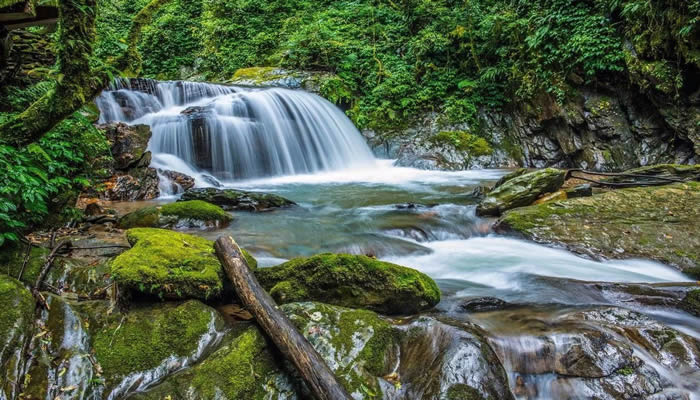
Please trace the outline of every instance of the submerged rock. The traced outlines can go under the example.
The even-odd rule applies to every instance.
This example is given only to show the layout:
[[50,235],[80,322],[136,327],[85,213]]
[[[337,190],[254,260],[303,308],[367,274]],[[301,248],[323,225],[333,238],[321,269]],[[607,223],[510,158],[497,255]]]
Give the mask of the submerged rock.
[[30,292],[17,280],[6,275],[0,273],[0,371],[4,371],[0,375],[0,398],[6,399],[15,398],[16,392],[15,382],[21,381],[20,368],[22,364],[22,348],[26,340],[32,337],[31,328],[34,312],[34,299]]
[[[111,264],[112,277],[121,289],[153,295],[167,299],[185,299],[189,298],[204,299],[220,296],[224,287],[224,275],[220,264],[214,253],[213,242],[199,237],[161,229],[149,228],[136,228],[127,231],[127,238],[132,248],[116,257]],[[257,268],[257,262],[243,249],[250,268]]]
[[496,232],[514,232],[535,241],[562,245],[576,252],[596,257],[621,258],[643,257],[655,260],[685,269],[697,268],[700,257],[700,208],[693,205],[700,204],[700,183],[690,182],[657,187],[631,188],[612,191],[590,197],[573,199],[511,210],[498,221],[495,227]]
[[125,229],[140,227],[177,228],[218,228],[226,225],[232,220],[232,216],[219,207],[215,205],[199,200],[194,200],[167,204],[159,207],[157,206],[146,207],[125,215],[119,219],[118,224],[120,228]]
[[326,253],[307,258],[297,258],[276,267],[264,268],[256,271],[256,275],[261,284],[278,303],[285,303],[311,300],[349,307],[365,308],[385,314],[411,314],[434,307],[440,300],[440,290],[432,279],[419,271],[374,259],[366,256]]
[[219,206],[226,210],[263,211],[276,208],[288,207],[296,204],[278,195],[255,192],[242,191],[231,189],[201,188],[187,190],[182,196],[180,201],[198,200],[202,200]]
[[489,193],[487,197],[478,205],[476,209],[477,215],[484,216],[497,216],[508,210],[519,207],[527,206],[531,204],[539,197],[544,194],[554,192],[558,190],[563,184],[566,172],[562,170],[549,168],[515,176],[507,180]]

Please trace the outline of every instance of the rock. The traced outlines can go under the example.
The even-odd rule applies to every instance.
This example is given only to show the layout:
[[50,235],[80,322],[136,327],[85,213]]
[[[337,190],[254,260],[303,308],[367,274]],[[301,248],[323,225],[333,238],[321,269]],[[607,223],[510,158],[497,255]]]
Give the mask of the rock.
[[543,204],[509,211],[496,224],[494,228],[499,233],[516,233],[534,241],[564,246],[575,252],[596,257],[617,258],[648,258],[684,269],[697,268],[700,255],[700,208],[691,206],[700,203],[700,183],[689,182],[658,187],[629,188],[612,191],[590,197],[571,199],[554,203]]
[[32,324],[35,304],[33,296],[19,281],[4,274],[0,273],[0,370],[4,371],[0,377],[0,398],[15,398],[16,390],[14,383],[21,380],[20,372],[23,360],[22,349],[24,342],[30,338],[32,334],[30,329]]
[[[700,181],[700,165],[661,164],[657,165],[651,165],[624,171],[625,174],[650,176],[650,177],[671,178],[671,179]],[[634,181],[642,183],[646,181],[642,178],[610,177],[601,181],[606,182],[613,182]]]
[[559,191],[552,193],[548,193],[537,199],[533,204],[541,204],[558,201],[565,200],[567,199],[567,193],[563,190],[559,190]]
[[203,112],[204,111],[204,107],[198,106],[191,106],[180,112],[184,115],[189,115]]
[[519,168],[501,177],[494,185],[492,189],[492,190],[497,188],[501,186],[505,183],[512,179],[528,173],[528,169],[526,168]]
[[[133,308],[127,313],[111,312],[109,301],[73,302],[54,295],[46,295],[51,310],[43,311],[37,330],[41,333],[42,345],[34,349],[34,360],[27,375],[30,380],[25,393],[26,398],[71,398],[71,394],[78,394],[87,398],[126,398],[132,393],[144,390],[170,374],[196,363],[215,348],[225,331],[224,322],[215,310],[197,301],[192,300],[182,303],[143,304]],[[40,360],[52,360],[48,364]]]
[[195,184],[195,179],[185,174],[174,171],[158,169],[159,178],[163,177],[169,181],[170,185],[170,193],[180,193],[193,188]]
[[102,208],[97,202],[92,202],[94,203],[88,203],[83,212],[85,216],[95,216],[104,214],[104,210]]
[[137,166],[129,170],[125,173],[120,173],[113,176],[105,182],[105,191],[99,194],[103,200],[112,201],[124,201],[149,200],[157,198],[160,194],[159,185],[159,181],[156,169],[148,167],[151,159],[151,152],[146,152]]
[[167,204],[159,207],[155,206],[146,207],[125,215],[119,219],[118,226],[122,229],[129,229],[139,227],[162,228],[217,228],[225,226],[232,220],[232,216],[219,207],[215,205],[199,200],[194,200]]
[[[161,229],[149,228],[137,228],[127,231],[127,238],[132,248],[116,257],[111,264],[112,277],[121,290],[143,293],[157,296],[163,299],[185,299],[192,298],[205,300],[221,296],[224,286],[224,276],[223,271],[214,253],[213,242],[199,237]],[[253,269],[257,267],[257,261],[244,251],[249,266]]]
[[187,190],[182,196],[180,201],[193,200],[202,200],[212,204],[216,204],[226,210],[263,211],[276,208],[288,207],[297,204],[278,195],[255,192],[240,191],[232,189],[200,188]]
[[567,198],[571,198],[588,197],[592,196],[593,194],[592,186],[589,184],[582,184],[565,190]]
[[229,83],[237,85],[271,87],[281,87],[291,89],[302,89],[314,93],[319,94],[322,83],[329,79],[333,79],[334,75],[329,73],[308,71],[289,70],[273,67],[252,67],[238,69]]
[[440,290],[432,279],[419,271],[363,256],[326,253],[307,258],[297,258],[276,267],[264,268],[256,271],[256,275],[261,284],[279,304],[300,301],[319,301],[340,306],[364,308],[387,314],[410,314],[431,308],[440,301]]
[[489,195],[477,206],[476,213],[481,216],[498,216],[507,210],[532,204],[538,197],[545,193],[549,193],[557,191],[564,184],[565,171],[551,168],[540,170],[524,174],[510,179],[489,193]]
[[125,171],[135,166],[145,154],[151,135],[150,127],[146,125],[129,125],[120,122],[100,125],[96,127],[103,131],[111,147],[111,151],[114,161],[114,169],[122,171]]
[[476,298],[469,298],[461,301],[458,307],[461,311],[468,312],[485,312],[499,310],[511,307],[513,306],[511,304],[500,299],[492,297],[478,297]]
[[696,316],[700,317],[700,289],[695,289],[688,292],[680,303],[680,307],[690,313]]

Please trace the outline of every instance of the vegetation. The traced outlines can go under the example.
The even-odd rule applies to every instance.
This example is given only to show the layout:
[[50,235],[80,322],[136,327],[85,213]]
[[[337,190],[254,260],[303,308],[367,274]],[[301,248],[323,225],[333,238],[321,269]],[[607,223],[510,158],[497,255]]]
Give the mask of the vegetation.
[[[348,1],[338,0],[188,1],[178,0],[164,8],[155,16],[152,35],[148,27],[140,46],[146,75],[161,78],[181,78],[189,76],[219,81],[231,80],[239,69],[258,66],[331,72],[321,85],[321,92],[332,100],[350,105],[348,113],[361,128],[370,128],[387,134],[401,130],[424,112],[434,110],[442,113],[445,122],[474,122],[479,107],[498,108],[546,96],[560,102],[581,83],[629,81],[643,91],[656,91],[677,97],[700,64],[698,48],[700,1],[598,0],[575,2],[564,0],[462,0]],[[146,0],[119,0],[103,6],[99,24],[105,50],[115,42],[102,32],[126,30],[126,15],[138,9]]]

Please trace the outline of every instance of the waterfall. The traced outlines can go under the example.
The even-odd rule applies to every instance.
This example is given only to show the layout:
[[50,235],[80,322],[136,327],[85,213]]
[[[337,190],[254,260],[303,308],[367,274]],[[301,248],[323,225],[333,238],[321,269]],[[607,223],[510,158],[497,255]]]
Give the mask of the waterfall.
[[[193,171],[204,172],[224,181],[286,175],[308,174],[323,171],[336,170],[357,166],[372,166],[374,157],[358,131],[344,113],[327,100],[307,92],[278,88],[244,88],[203,83],[176,81],[161,82],[146,80],[135,80],[138,85],[126,80],[118,80],[95,100],[101,113],[100,122],[121,122],[150,125],[152,133],[149,149],[159,161],[158,166],[185,173]],[[173,160],[173,156],[180,160],[163,166],[165,160]],[[182,171],[183,161],[189,171]]]

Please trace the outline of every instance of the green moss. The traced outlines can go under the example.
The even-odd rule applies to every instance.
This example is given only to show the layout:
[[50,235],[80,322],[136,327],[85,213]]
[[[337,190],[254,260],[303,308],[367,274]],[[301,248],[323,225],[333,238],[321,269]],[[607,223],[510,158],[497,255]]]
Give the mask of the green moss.
[[220,294],[223,288],[223,271],[214,254],[212,242],[199,237],[161,229],[149,228],[136,228],[127,231],[127,239],[133,247],[115,258],[111,266],[113,278],[121,288],[157,295],[163,298],[193,298],[206,299]]
[[[700,280],[700,267],[692,267],[684,270],[683,272],[689,276],[695,279]],[[680,252],[676,253],[681,255],[681,256],[685,255],[685,252],[680,251]],[[694,256],[696,257],[699,255],[695,254]]]
[[127,214],[119,219],[118,224],[121,229],[128,229],[140,227],[159,227],[160,213],[157,207],[153,206],[145,207],[136,211]]
[[199,200],[193,200],[191,201],[177,202],[162,206],[160,210],[161,214],[168,216],[175,216],[179,218],[186,218],[204,221],[216,221],[224,223],[229,223],[232,219],[231,215],[226,212],[221,208],[215,205]]
[[250,67],[248,68],[242,68],[235,71],[232,80],[235,81],[250,81],[256,84],[260,84],[268,81],[272,81],[284,78],[288,75],[280,73],[280,69],[276,67]]
[[510,209],[527,206],[533,203],[542,194],[555,192],[563,185],[566,171],[552,168],[546,168],[516,176],[509,179],[489,193],[487,197],[476,208],[477,215],[484,216],[497,216]]
[[624,376],[628,376],[634,374],[635,371],[632,367],[628,366],[618,370],[616,371],[620,374]]
[[448,145],[453,147],[459,151],[464,152],[473,157],[477,157],[489,155],[493,153],[493,149],[485,139],[481,137],[465,131],[443,131],[434,136],[432,140],[434,144],[443,145]]
[[[5,246],[0,253],[0,272],[15,278],[18,277],[24,263],[26,252],[26,247],[22,245]],[[49,252],[47,249],[32,246],[29,257],[23,272],[21,281],[27,284],[33,285],[46,260]]]
[[447,392],[447,400],[484,400],[484,398],[478,390],[468,385],[464,384],[455,384],[450,386]]
[[0,273],[0,343],[2,343],[2,347],[0,347],[0,362],[4,362],[9,354],[14,348],[10,343],[15,343],[18,338],[26,333],[28,323],[31,321],[34,308],[34,299],[30,292],[17,280]]
[[697,316],[700,316],[700,289],[695,289],[688,292],[685,296],[681,303],[681,307],[687,311]]
[[514,232],[542,242],[563,244],[573,250],[598,254],[612,258],[644,257],[677,266],[690,274],[696,273],[697,260],[700,256],[700,227],[697,223],[700,218],[700,209],[688,205],[700,203],[700,183],[689,182],[658,187],[647,187],[620,189],[592,196],[520,208],[507,212],[496,225],[496,230],[502,232]]
[[[116,257],[111,264],[112,277],[121,288],[153,295],[168,299],[184,299],[188,298],[207,299],[221,295],[224,287],[224,275],[220,264],[214,253],[213,242],[197,236],[156,228],[135,228],[127,231],[127,239],[133,247]],[[257,261],[246,250],[241,249],[250,269],[257,269]]]
[[209,329],[209,324],[217,314],[210,308],[197,301],[192,300],[178,305],[170,303],[132,310],[126,314],[113,318],[113,322],[99,329],[94,335],[94,344],[95,356],[103,370],[108,384],[117,383],[124,377],[132,373],[146,371],[157,367],[169,356],[185,357],[194,354],[197,349],[199,340]]
[[349,307],[365,308],[388,314],[408,314],[427,309],[437,304],[440,299],[440,291],[433,280],[419,271],[363,256],[326,253],[307,258],[297,258],[276,267],[258,269],[256,274],[260,282],[279,303],[311,300]]

